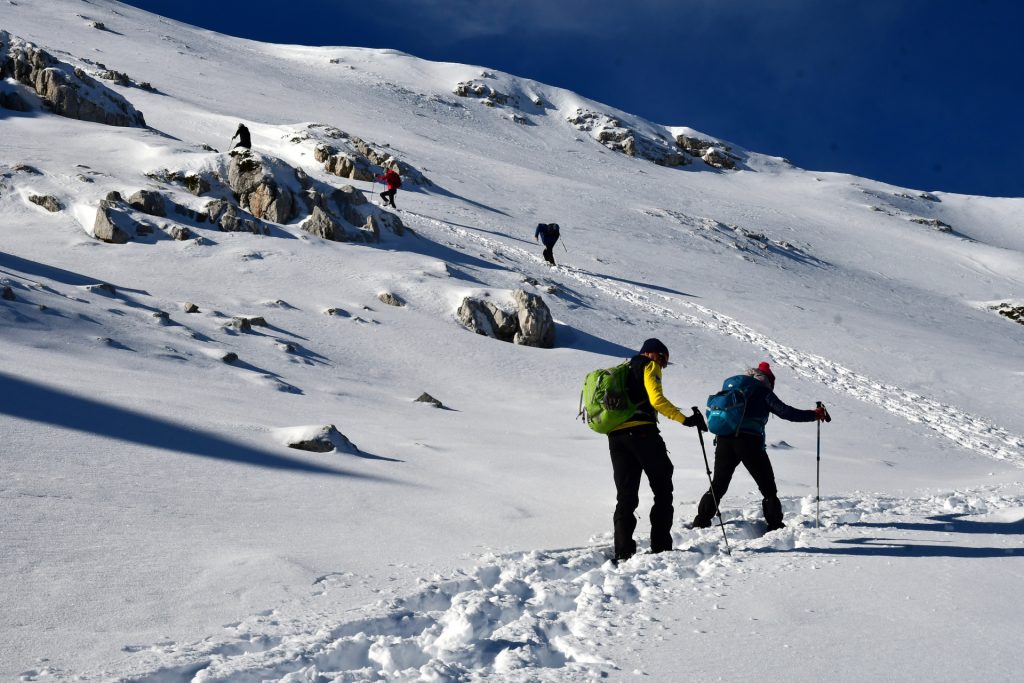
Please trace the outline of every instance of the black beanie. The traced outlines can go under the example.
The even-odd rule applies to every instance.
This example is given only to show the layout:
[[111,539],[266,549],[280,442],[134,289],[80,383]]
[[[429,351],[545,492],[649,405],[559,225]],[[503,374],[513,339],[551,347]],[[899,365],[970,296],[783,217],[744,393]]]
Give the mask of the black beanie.
[[659,340],[655,338],[645,340],[638,354],[653,353],[658,353],[668,356],[669,352],[666,346]]

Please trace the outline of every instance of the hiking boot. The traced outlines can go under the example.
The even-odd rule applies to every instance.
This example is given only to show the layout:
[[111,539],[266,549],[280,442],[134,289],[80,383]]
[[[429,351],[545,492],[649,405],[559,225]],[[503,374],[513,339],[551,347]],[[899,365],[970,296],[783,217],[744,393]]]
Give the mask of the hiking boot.
[[769,524],[767,527],[766,533],[785,528],[787,526],[783,522],[779,522],[774,524]]
[[691,524],[691,528],[703,529],[711,527],[711,520],[707,520],[703,519],[698,516],[694,518],[693,522]]

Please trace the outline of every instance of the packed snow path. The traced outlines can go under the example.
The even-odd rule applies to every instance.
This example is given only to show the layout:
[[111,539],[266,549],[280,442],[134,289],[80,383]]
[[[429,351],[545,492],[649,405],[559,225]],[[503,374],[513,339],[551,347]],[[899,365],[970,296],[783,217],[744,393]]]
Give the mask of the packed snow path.
[[[570,266],[561,265],[551,268],[536,253],[480,234],[476,231],[434,218],[407,211],[402,214],[422,232],[445,232],[480,245],[495,254],[513,258],[520,265],[542,265],[546,273],[556,272],[603,293],[629,303],[649,314],[703,328],[734,337],[764,350],[777,364],[787,367],[808,380],[874,405],[911,422],[922,424],[959,445],[984,456],[1009,461],[1024,468],[1024,438],[956,408],[899,387],[875,381],[822,356],[803,352],[779,343],[728,316],[698,304],[664,294],[653,294],[667,305],[657,304],[642,286],[616,284],[607,279]],[[677,312],[668,305],[683,307],[695,314]]]
[[[415,594],[369,606],[340,621],[327,615],[288,622],[272,611],[227,627],[227,639],[214,637],[186,646],[167,642],[136,653],[135,670],[149,666],[150,673],[120,679],[148,683],[239,681],[319,681],[337,683],[360,681],[471,681],[496,677],[504,681],[570,681],[646,672],[626,670],[602,654],[615,638],[657,637],[675,628],[701,629],[700,616],[691,624],[664,624],[651,614],[661,605],[673,604],[698,594],[717,601],[728,596],[730,579],[746,573],[835,566],[844,555],[883,552],[897,556],[1024,557],[1016,539],[1024,517],[1024,497],[1017,486],[951,492],[913,499],[883,496],[839,497],[822,501],[821,529],[816,529],[814,497],[783,499],[790,527],[764,536],[759,506],[752,504],[725,520],[733,555],[723,555],[720,527],[674,533],[675,551],[655,555],[641,554],[617,566],[607,560],[607,538],[594,539],[591,547],[490,556],[474,568],[451,577],[424,579]],[[345,576],[327,575],[316,580],[327,591]]]

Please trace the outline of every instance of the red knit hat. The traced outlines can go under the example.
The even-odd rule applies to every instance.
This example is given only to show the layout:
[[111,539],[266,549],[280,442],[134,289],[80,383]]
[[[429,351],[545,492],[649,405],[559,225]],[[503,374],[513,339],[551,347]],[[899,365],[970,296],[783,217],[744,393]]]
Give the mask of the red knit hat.
[[768,362],[762,362],[758,365],[757,369],[768,378],[772,386],[774,387],[775,381],[775,377],[772,371]]

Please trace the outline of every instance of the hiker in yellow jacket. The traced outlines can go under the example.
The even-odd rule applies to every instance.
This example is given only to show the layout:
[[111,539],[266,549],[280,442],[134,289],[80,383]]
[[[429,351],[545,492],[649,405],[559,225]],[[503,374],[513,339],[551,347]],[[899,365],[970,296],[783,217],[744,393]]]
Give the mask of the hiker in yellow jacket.
[[616,562],[627,559],[637,552],[633,534],[636,524],[635,511],[639,504],[639,488],[642,475],[646,473],[654,498],[654,503],[650,512],[651,532],[651,553],[672,550],[673,490],[672,477],[674,468],[657,425],[658,414],[687,426],[708,429],[699,411],[686,416],[665,397],[662,391],[662,369],[668,365],[669,351],[661,341],[652,338],[645,341],[638,354],[631,359],[627,385],[630,400],[638,407],[628,420],[608,434],[610,452],[617,495],[617,502],[614,514],[614,549]]

